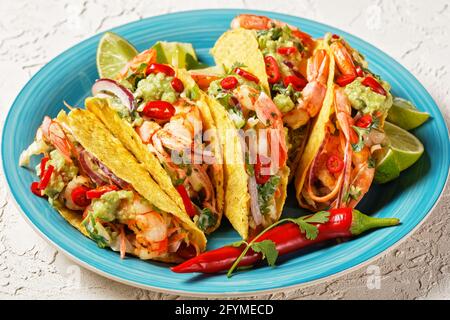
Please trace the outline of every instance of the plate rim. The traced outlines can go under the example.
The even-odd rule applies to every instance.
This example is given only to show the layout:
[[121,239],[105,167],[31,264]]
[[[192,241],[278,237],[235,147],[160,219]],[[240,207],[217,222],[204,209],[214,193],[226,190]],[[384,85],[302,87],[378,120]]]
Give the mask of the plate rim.
[[449,128],[437,103],[428,91],[414,75],[399,62],[388,54],[366,41],[358,37],[330,25],[324,23],[301,17],[278,12],[235,8],[229,8],[225,9],[204,9],[179,11],[157,15],[138,20],[132,21],[101,32],[93,35],[77,43],[65,50],[55,56],[35,73],[20,90],[9,109],[2,128],[2,158],[1,165],[8,191],[15,206],[35,232],[63,253],[72,260],[85,268],[112,280],[136,287],[157,292],[197,297],[241,297],[268,294],[273,294],[285,290],[293,290],[308,287],[315,284],[335,279],[371,263],[375,260],[393,250],[411,236],[417,229],[421,227],[435,209],[441,198],[449,182],[450,168],[447,168],[447,175],[444,184],[432,206],[416,226],[390,246],[384,250],[365,260],[353,266],[324,277],[302,283],[273,288],[249,291],[227,292],[203,292],[175,289],[167,289],[155,286],[139,283],[132,280],[128,280],[111,274],[87,263],[76,257],[58,245],[33,224],[29,217],[18,203],[9,183],[8,176],[4,170],[4,147],[5,127],[11,117],[12,111],[17,101],[27,87],[56,59],[77,47],[100,36],[102,33],[128,27],[129,29],[134,24],[142,23],[142,21],[180,14],[184,14],[188,15],[194,13],[214,12],[218,13],[241,12],[260,14],[270,16],[275,14],[301,20],[318,25],[336,30],[345,35],[348,35],[364,44],[367,44],[392,60],[417,81],[424,91],[437,107],[437,109],[448,134]]

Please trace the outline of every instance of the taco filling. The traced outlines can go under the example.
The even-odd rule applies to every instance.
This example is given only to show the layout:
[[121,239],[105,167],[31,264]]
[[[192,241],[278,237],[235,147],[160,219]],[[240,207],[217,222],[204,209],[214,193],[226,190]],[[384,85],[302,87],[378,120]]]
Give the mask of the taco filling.
[[[236,63],[228,74],[211,82],[208,91],[208,95],[215,100],[226,113],[226,120],[230,125],[232,131],[240,130],[240,137],[237,145],[238,153],[242,155],[245,168],[244,175],[238,179],[247,179],[246,185],[249,195],[249,208],[248,223],[250,235],[278,220],[284,202],[287,176],[289,171],[286,165],[287,157],[286,133],[282,121],[282,113],[262,89],[258,78]],[[226,193],[239,193],[244,191],[229,186]],[[225,164],[229,166],[235,164],[225,158]],[[226,136],[225,145],[231,141]],[[211,106],[212,110],[217,107]]]
[[[137,256],[142,259],[154,259],[165,260],[168,256],[173,255],[183,258],[189,250],[194,256],[199,250],[195,243],[189,240],[189,233],[183,226],[178,218],[157,208],[135,191],[131,185],[117,176],[98,159],[84,148],[74,137],[69,126],[64,122],[46,117],[38,130],[34,142],[21,154],[20,165],[27,165],[32,155],[43,155],[42,159],[36,167],[36,172],[41,181],[31,184],[31,191],[37,196],[47,198],[49,203],[60,212],[73,211],[75,219],[72,223],[102,248],[108,247],[115,251],[120,251],[122,259],[128,253]],[[66,117],[64,112],[57,117]]]
[[[299,196],[299,201],[302,206],[313,209],[322,209],[332,207],[355,207],[370,188],[375,174],[375,159],[386,142],[386,137],[383,131],[384,121],[392,104],[392,98],[389,85],[370,71],[364,57],[346,43],[341,37],[334,35],[328,41],[337,67],[334,76],[335,85],[331,110],[331,116],[323,122],[318,124],[318,130],[323,130],[325,134],[317,153],[304,173],[304,181]],[[318,133],[313,131],[312,136]]]
[[[115,110],[121,119],[127,122],[136,131],[126,137],[122,134],[123,142],[139,160],[148,160],[142,153],[150,152],[157,159],[165,172],[156,173],[156,179],[162,179],[161,174],[170,177],[171,185],[161,182],[167,192],[177,193],[175,197],[189,216],[201,230],[210,233],[219,226],[222,212],[222,196],[217,195],[223,187],[217,182],[222,174],[220,160],[215,158],[217,150],[211,150],[202,139],[204,130],[209,129],[205,116],[197,101],[200,97],[198,86],[188,87],[177,75],[174,69],[168,65],[156,63],[156,52],[150,49],[135,57],[118,76],[116,80],[100,79],[93,87],[93,93],[95,97],[107,98],[110,108]],[[115,127],[114,120],[104,118],[106,109],[87,102],[87,107],[93,112],[117,135],[121,134],[116,131],[122,129]],[[145,145],[144,151],[130,147],[134,135]],[[149,171],[155,172],[155,164],[148,164]],[[126,92],[126,98],[121,98],[121,92]]]

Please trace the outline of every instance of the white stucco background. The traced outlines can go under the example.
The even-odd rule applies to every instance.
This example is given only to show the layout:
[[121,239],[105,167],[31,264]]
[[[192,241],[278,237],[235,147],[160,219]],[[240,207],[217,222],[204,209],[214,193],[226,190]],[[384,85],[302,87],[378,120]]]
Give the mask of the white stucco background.
[[[237,1],[185,0],[181,1],[111,0],[70,1],[0,0],[0,121],[2,126],[7,112],[18,92],[36,71],[62,51],[95,34],[124,23],[151,16],[190,9],[232,7],[268,10],[296,15],[326,23],[345,30],[366,40],[392,56],[405,66],[424,84],[440,107],[448,123],[450,123],[450,67],[448,62],[450,55],[450,1],[436,0],[361,1],[353,0],[329,1],[321,0],[279,1],[247,0]],[[181,297],[138,289],[109,280],[77,266],[36,234],[21,217],[14,205],[2,178],[0,184],[0,299],[63,299],[176,299]],[[378,298],[385,299],[450,298],[450,195],[448,186],[442,198],[426,222],[407,240],[398,247],[371,264],[380,267],[381,277],[380,289],[368,289],[368,269],[364,267],[334,279],[303,289],[262,296],[262,298],[285,299],[303,299]]]

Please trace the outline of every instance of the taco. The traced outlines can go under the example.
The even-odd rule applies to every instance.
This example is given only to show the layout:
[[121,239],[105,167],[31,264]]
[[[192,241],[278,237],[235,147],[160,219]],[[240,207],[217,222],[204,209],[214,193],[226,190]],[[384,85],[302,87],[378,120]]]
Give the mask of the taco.
[[[220,225],[224,204],[223,167],[221,159],[221,150],[216,128],[205,99],[205,94],[201,92],[195,82],[184,69],[175,70],[171,66],[155,63],[156,55],[154,50],[150,49],[135,57],[115,80],[101,79],[95,83],[92,90],[94,97],[86,100],[86,107],[100,119],[104,124],[144,166],[161,188],[195,223],[204,232],[211,233]],[[139,61],[140,67],[135,69],[133,61]]]
[[28,165],[31,156],[43,154],[43,158],[36,168],[40,181],[32,184],[31,189],[35,195],[47,198],[50,204],[72,225],[103,248],[107,247],[120,252],[122,258],[127,253],[145,260],[149,259],[166,262],[176,262],[197,254],[205,249],[206,238],[190,219],[158,185],[143,167],[93,114],[87,110],[73,109],[68,115],[62,110],[54,120],[46,116],[37,132],[35,140],[20,156],[20,165]]
[[288,129],[289,155],[288,164],[291,169],[291,179],[304,148],[313,120],[321,109],[326,92],[330,58],[328,53],[323,47],[321,40],[313,40],[311,36],[288,24],[262,16],[244,14],[236,17],[231,24],[232,30],[224,33],[216,43],[212,51],[217,64],[222,64],[229,68],[236,60],[246,66],[249,71],[258,77],[265,92],[271,95],[275,104],[281,112],[283,117],[283,122]]
[[223,75],[209,84],[208,92],[208,101],[212,115],[218,129],[224,157],[225,183],[225,214],[233,226],[244,239],[252,236],[260,230],[276,222],[280,217],[286,197],[286,190],[289,173],[289,169],[287,165],[287,156],[286,133],[282,122],[281,113],[264,90],[257,76],[249,72],[243,66],[235,65],[228,74]]
[[355,207],[368,191],[372,183],[375,172],[375,159],[386,141],[386,137],[383,131],[383,123],[392,104],[392,97],[389,84],[371,72],[365,59],[359,52],[352,48],[340,36],[334,35],[326,37],[326,42],[329,47],[333,57],[330,67],[331,82],[324,103],[310,137],[296,172],[296,177],[295,181],[297,198],[301,206],[313,210],[321,210],[326,208]]

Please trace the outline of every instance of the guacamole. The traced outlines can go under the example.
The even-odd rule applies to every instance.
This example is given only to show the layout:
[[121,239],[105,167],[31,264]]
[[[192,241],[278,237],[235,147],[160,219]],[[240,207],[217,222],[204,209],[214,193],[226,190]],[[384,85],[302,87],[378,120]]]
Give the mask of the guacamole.
[[[50,152],[50,158],[46,165],[46,169],[51,164],[54,168],[54,173],[57,173],[51,175],[51,178],[47,186],[42,192],[50,198],[48,199],[57,197],[59,193],[63,190],[67,182],[73,179],[78,173],[78,169],[73,163],[69,163],[59,151],[56,149]],[[38,165],[36,169],[38,175],[41,175],[40,169],[40,165]]]
[[294,103],[290,97],[290,96],[283,94],[279,93],[274,97],[273,101],[278,108],[282,113],[286,113],[290,111],[295,107]]
[[129,191],[121,190],[119,191],[114,191],[108,192],[104,194],[98,199],[94,199],[91,204],[91,213],[94,218],[98,218],[109,223],[119,217],[120,204],[122,200],[131,200],[133,197],[133,192]]
[[144,103],[151,101],[160,100],[166,101],[170,103],[175,103],[178,98],[178,93],[172,88],[171,83],[173,77],[167,76],[161,72],[156,74],[151,74],[144,79],[139,82],[136,90],[134,94],[136,99],[142,99]]
[[380,111],[385,114],[387,113],[392,105],[393,100],[392,95],[388,92],[390,91],[390,87],[388,83],[381,81],[379,82],[387,92],[387,96],[382,95],[375,92],[369,87],[365,86],[361,83],[362,78],[358,78],[349,84],[345,87],[345,91],[351,103],[353,108],[362,112],[363,113],[372,113],[376,111]]
[[[302,59],[302,52],[306,50],[299,38],[294,36],[290,28],[286,26],[282,27],[278,27],[267,30],[257,31],[257,38],[259,47],[264,56],[270,55],[276,59],[281,72],[284,75],[288,75],[291,73],[290,69],[285,62],[288,61],[293,65],[298,65]],[[296,48],[297,52],[287,55],[278,54],[278,49],[283,47],[292,47]]]

